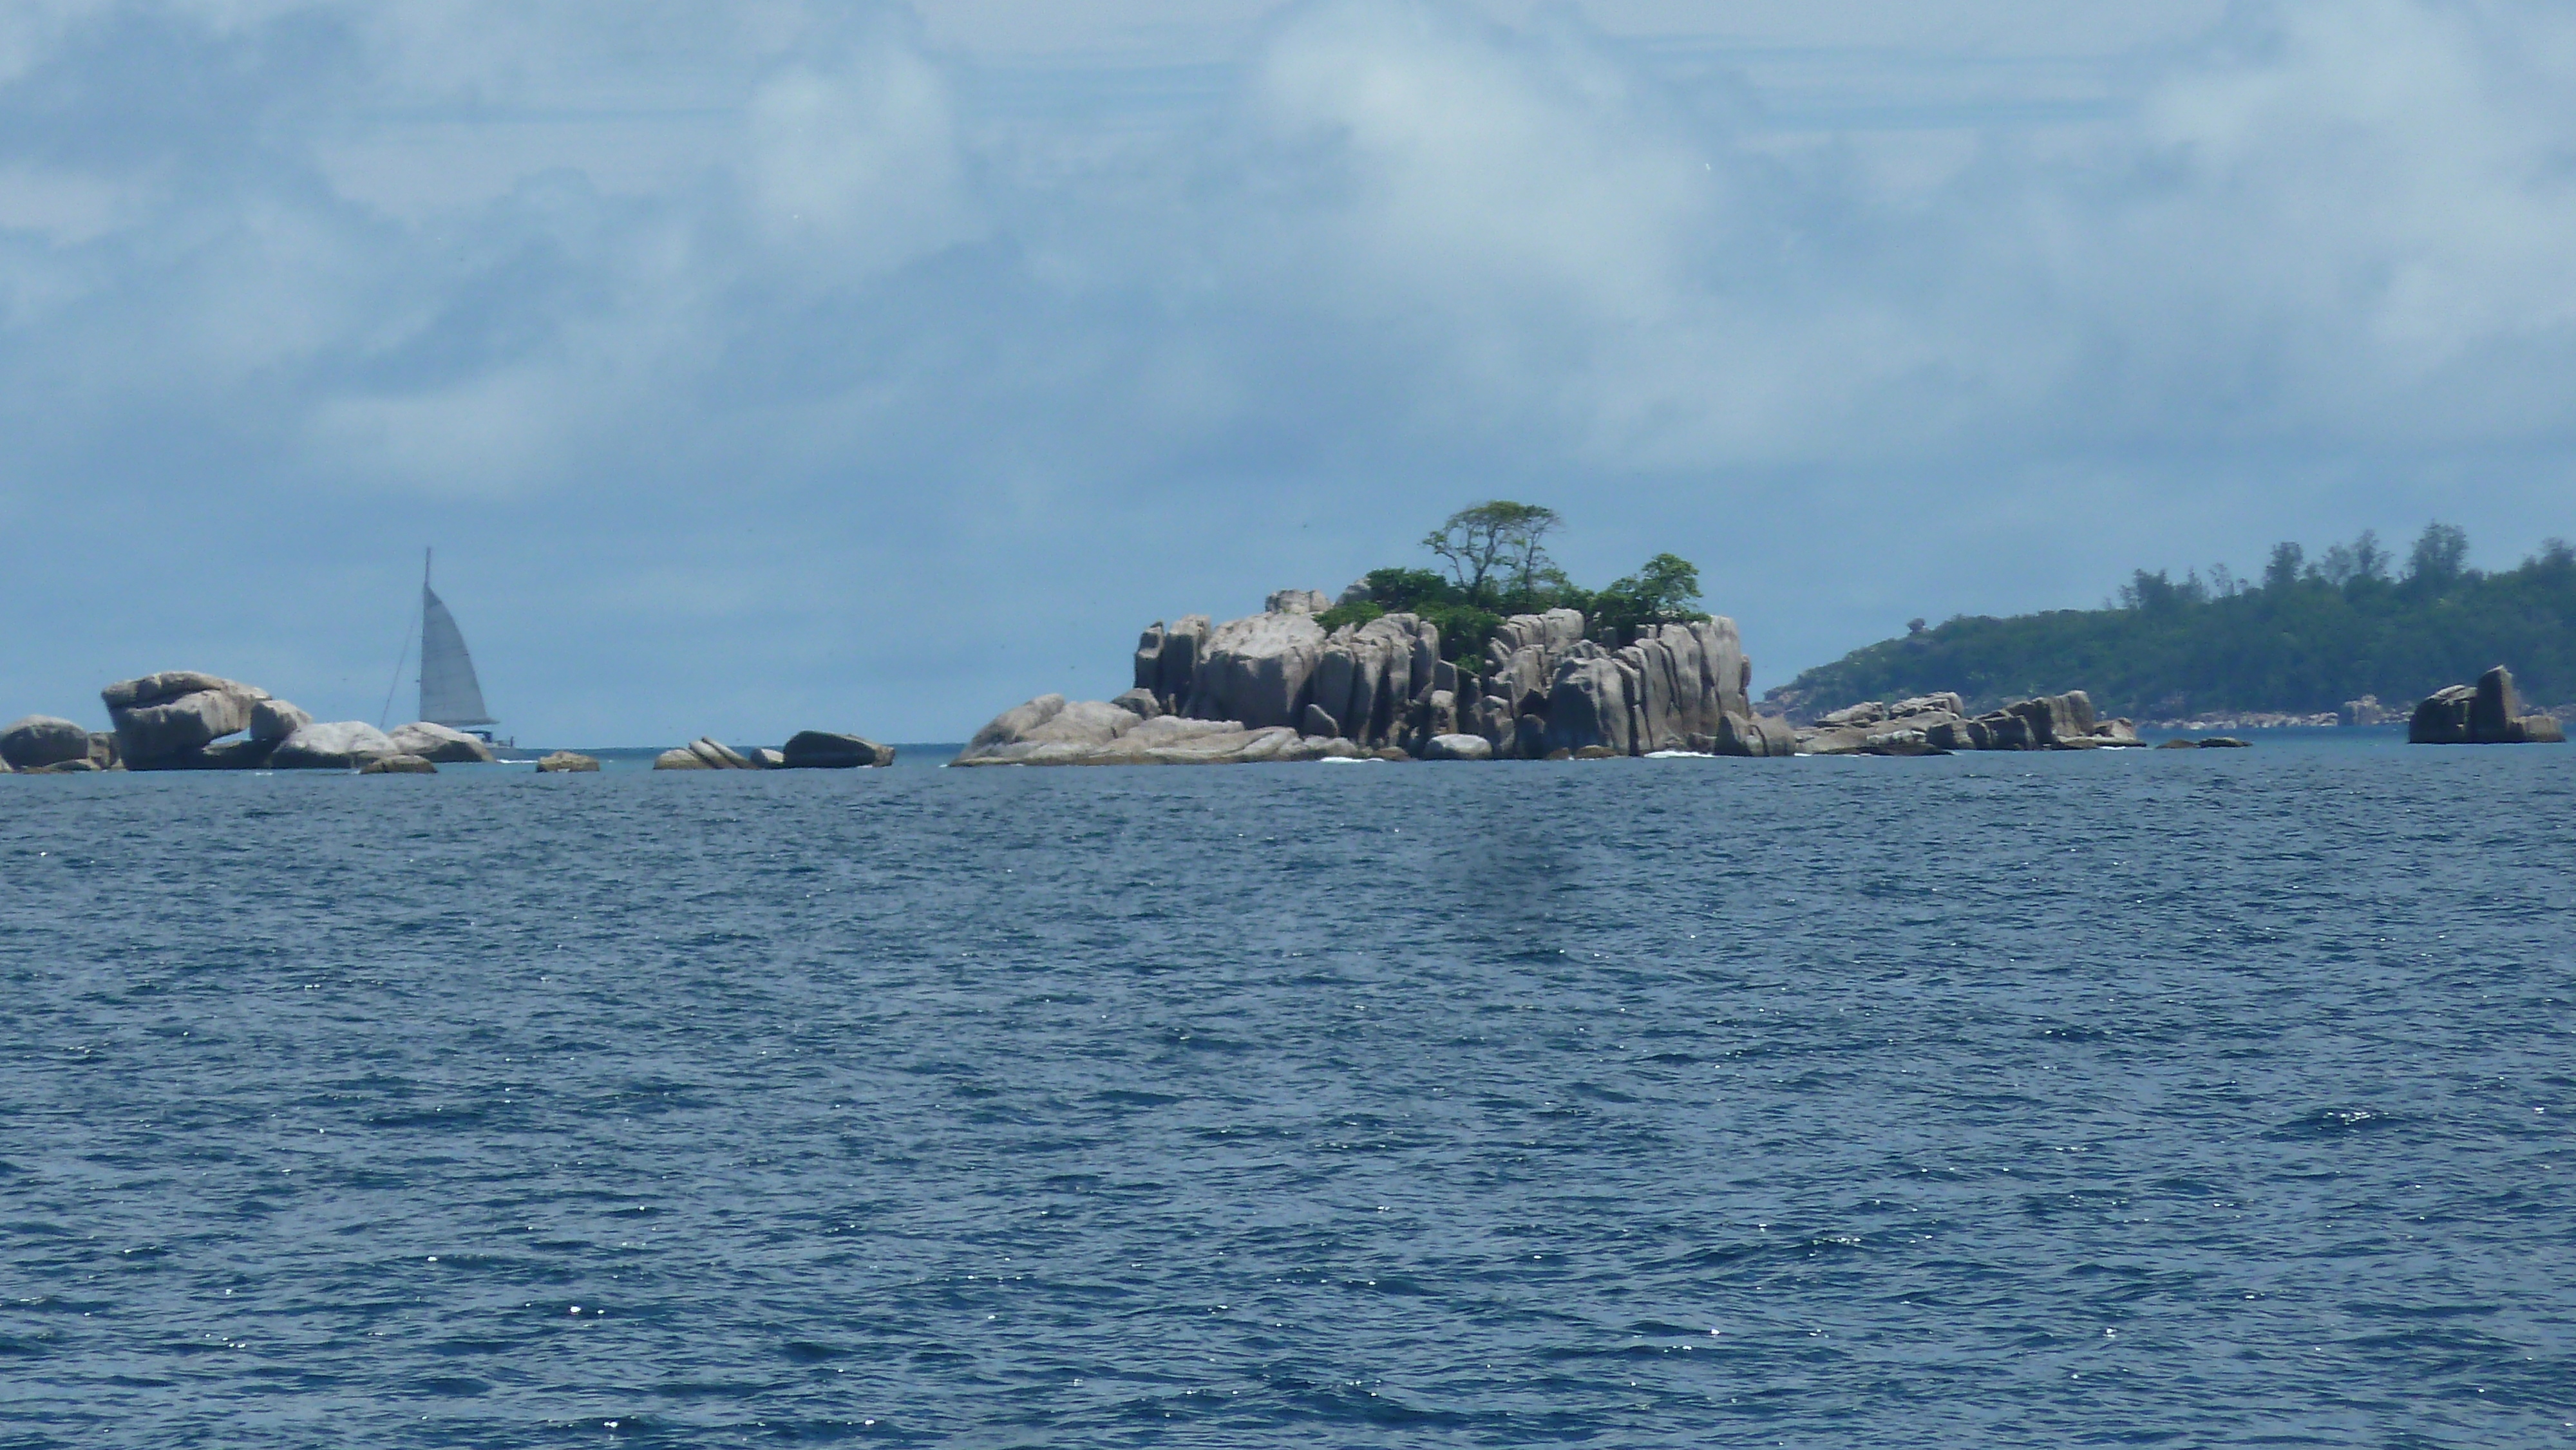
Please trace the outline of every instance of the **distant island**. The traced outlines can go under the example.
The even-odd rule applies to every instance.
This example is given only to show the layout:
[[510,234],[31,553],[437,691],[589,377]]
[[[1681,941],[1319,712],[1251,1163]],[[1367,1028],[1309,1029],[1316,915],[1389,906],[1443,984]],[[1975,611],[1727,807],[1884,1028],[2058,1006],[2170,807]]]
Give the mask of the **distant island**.
[[2147,721],[2267,715],[2341,715],[2349,724],[2405,719],[2411,703],[2509,660],[2525,697],[2562,704],[2576,700],[2576,549],[2555,538],[2515,569],[2486,573],[2467,567],[2468,538],[2457,526],[2428,526],[2401,564],[2369,532],[2312,560],[2296,542],[2276,545],[2259,580],[2139,571],[2107,607],[2006,617],[1959,617],[1867,646],[1766,693],[1764,707],[1803,720],[1864,701],[1958,691],[1972,708],[2081,683],[2103,712]]

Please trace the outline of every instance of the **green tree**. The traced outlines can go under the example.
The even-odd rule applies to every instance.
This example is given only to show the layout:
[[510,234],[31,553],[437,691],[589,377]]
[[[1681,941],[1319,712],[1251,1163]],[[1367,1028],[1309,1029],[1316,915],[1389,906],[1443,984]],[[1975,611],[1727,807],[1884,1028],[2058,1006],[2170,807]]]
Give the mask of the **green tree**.
[[1647,626],[1707,617],[1692,609],[1702,591],[1695,566],[1668,552],[1655,555],[1634,575],[1622,577],[1592,596],[1592,624],[1597,634],[1614,643],[1626,643]]
[[1485,609],[1501,602],[1503,594],[1528,595],[1555,566],[1544,552],[1543,541],[1561,522],[1559,515],[1545,507],[1505,500],[1490,500],[1457,511],[1422,540],[1423,546],[1443,561],[1467,603]]

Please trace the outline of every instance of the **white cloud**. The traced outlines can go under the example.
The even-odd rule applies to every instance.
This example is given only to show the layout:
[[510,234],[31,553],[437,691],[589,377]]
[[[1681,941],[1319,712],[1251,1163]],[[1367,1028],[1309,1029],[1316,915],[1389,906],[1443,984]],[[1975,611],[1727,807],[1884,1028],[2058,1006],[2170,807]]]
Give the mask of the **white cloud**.
[[[1527,491],[1574,515],[1584,573],[1617,572],[1654,547],[1700,552],[1770,675],[1929,613],[2089,602],[2128,565],[2255,552],[2266,535],[2408,529],[2432,507],[2508,541],[2576,527],[2535,513],[2576,459],[2576,21],[2561,7],[2466,0],[2294,0],[2240,8],[2184,45],[2132,14],[2098,57],[2047,54],[2076,33],[2000,0],[1962,20],[1964,121],[1771,126],[1758,84],[1595,31],[1572,11],[1328,0],[1278,11],[1236,65],[1117,108],[1145,70],[1008,74],[930,42],[985,23],[870,6],[175,0],[162,6],[26,5],[0,19],[0,492],[15,534],[68,540],[6,572],[0,611],[74,588],[100,554],[228,548],[342,588],[353,551],[404,559],[425,517],[522,612],[616,607],[700,674],[670,698],[763,698],[707,641],[764,632],[807,670],[816,639],[917,686],[886,731],[953,731],[1062,671],[928,647],[919,632],[965,630],[1114,674],[1118,637],[1158,611],[1246,606],[1277,583],[1327,584],[1391,557],[1463,497]],[[189,595],[135,568],[118,604],[70,640],[0,646],[27,680],[87,678],[102,638],[143,649]],[[571,697],[649,659],[499,640],[484,650]],[[2053,105],[2080,69],[2092,90],[2074,121],[1979,121],[2018,74]],[[354,519],[338,535],[277,530],[293,514]],[[1906,84],[1909,119],[1940,89],[1937,66]]]

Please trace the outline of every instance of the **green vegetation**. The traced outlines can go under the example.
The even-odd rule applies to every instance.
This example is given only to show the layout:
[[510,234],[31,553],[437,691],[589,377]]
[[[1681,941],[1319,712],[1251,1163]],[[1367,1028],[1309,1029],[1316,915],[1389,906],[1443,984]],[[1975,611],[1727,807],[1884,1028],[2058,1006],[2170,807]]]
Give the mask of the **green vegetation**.
[[1954,689],[1978,705],[2073,688],[2085,688],[2105,713],[2147,718],[2227,711],[2319,712],[2368,694],[2399,710],[2443,685],[2466,682],[2497,662],[2511,666],[2525,698],[2542,702],[2576,701],[2576,549],[2555,539],[2516,569],[2486,574],[2467,567],[2468,537],[2457,527],[2436,523],[2415,542],[2401,572],[2370,532],[2311,561],[2295,542],[2276,545],[2259,581],[2240,581],[2222,566],[2210,580],[2139,570],[2110,607],[2003,618],[1964,617],[1869,646],[1799,676],[1777,696],[1812,710]]
[[1416,614],[1439,628],[1443,655],[1470,673],[1482,673],[1481,648],[1507,616],[1570,607],[1584,613],[1593,637],[1613,646],[1629,642],[1647,625],[1708,618],[1693,609],[1701,590],[1696,566],[1670,553],[1658,554],[1637,572],[1595,592],[1573,584],[1545,551],[1544,540],[1562,521],[1550,508],[1495,499],[1460,510],[1421,541],[1443,569],[1388,567],[1368,572],[1369,598],[1329,609],[1317,619],[1328,630],[1402,611]]

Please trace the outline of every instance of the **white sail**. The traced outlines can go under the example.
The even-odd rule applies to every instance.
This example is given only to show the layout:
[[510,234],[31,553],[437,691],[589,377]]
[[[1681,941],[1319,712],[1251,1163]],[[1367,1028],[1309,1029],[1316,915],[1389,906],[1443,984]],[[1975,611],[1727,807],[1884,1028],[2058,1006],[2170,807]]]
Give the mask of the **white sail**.
[[419,704],[421,720],[456,728],[487,726],[497,722],[489,718],[469,652],[452,614],[425,581],[423,587],[422,626],[420,653]]

